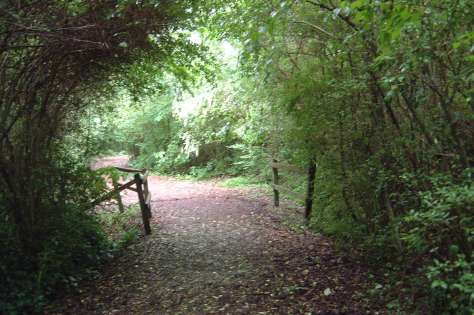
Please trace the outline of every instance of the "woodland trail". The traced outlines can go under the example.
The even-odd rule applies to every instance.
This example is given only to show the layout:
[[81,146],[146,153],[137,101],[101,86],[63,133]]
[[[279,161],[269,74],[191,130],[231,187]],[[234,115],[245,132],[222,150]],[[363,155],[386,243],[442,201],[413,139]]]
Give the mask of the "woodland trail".
[[[266,198],[247,189],[234,189],[219,187],[216,182],[209,181],[201,182],[188,181],[152,176],[149,183],[153,198],[152,203],[153,216],[152,223],[153,234],[130,246],[125,253],[107,265],[98,280],[82,289],[80,295],[64,300],[62,309],[53,314],[382,314],[364,296],[367,287],[365,270],[347,256],[335,253],[329,239],[307,232],[295,232],[281,222],[285,216],[275,213]],[[124,198],[126,203],[134,203],[134,198],[130,193]]]

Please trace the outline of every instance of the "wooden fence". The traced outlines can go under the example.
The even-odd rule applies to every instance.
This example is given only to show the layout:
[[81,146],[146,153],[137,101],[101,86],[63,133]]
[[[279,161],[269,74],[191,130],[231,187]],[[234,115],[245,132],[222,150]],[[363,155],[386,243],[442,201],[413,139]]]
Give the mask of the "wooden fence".
[[113,185],[114,189],[108,192],[96,200],[91,205],[92,207],[96,206],[104,201],[111,199],[116,199],[118,203],[119,209],[121,212],[125,211],[121,197],[120,192],[127,189],[137,193],[139,202],[144,229],[146,235],[151,234],[150,219],[152,217],[151,204],[151,194],[148,187],[148,183],[149,171],[122,167],[114,167],[119,171],[127,173],[134,173],[134,177],[133,180],[121,184],[113,178]]
[[274,200],[274,206],[279,208],[280,202],[280,195],[283,193],[291,196],[299,200],[304,200],[305,204],[305,210],[304,215],[307,222],[311,215],[313,204],[313,199],[317,166],[315,157],[312,157],[309,162],[307,174],[307,187],[306,196],[296,193],[289,188],[280,185],[280,174],[279,170],[283,168],[290,169],[299,170],[298,168],[288,163],[281,162],[276,158],[272,158],[270,162],[270,167],[272,168],[273,180],[272,186],[273,190]]

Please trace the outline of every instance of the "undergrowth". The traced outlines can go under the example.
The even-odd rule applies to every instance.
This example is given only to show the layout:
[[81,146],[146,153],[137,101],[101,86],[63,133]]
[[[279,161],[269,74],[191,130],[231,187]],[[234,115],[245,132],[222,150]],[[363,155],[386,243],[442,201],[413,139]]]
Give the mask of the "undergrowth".
[[141,219],[139,207],[138,205],[127,206],[124,212],[118,212],[115,208],[102,210],[98,214],[98,220],[101,224],[105,233],[116,249],[120,249],[125,247],[135,241],[139,237],[141,226]]

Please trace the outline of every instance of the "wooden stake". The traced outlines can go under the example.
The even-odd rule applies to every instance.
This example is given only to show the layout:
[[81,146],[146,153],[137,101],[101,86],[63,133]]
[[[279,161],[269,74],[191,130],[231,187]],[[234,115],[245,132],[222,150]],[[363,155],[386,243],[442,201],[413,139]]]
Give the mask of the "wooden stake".
[[140,174],[136,173],[134,177],[136,182],[137,191],[142,217],[145,233],[145,235],[149,235],[151,234],[150,219],[149,211],[148,211],[144,195],[142,186],[143,184]]
[[308,223],[311,216],[313,204],[313,200],[315,181],[316,169],[317,171],[316,162],[316,157],[312,157],[309,164],[308,171],[308,177],[307,192],[305,204],[305,217],[306,223]]
[[146,204],[149,217],[150,218],[152,218],[151,203],[151,195],[149,191],[148,183],[149,171],[146,171],[142,178],[143,182],[144,190],[144,194],[145,204]]
[[279,192],[277,188],[277,187],[279,184],[279,175],[277,165],[278,161],[275,159],[273,159],[272,167],[273,177],[273,185],[274,201],[274,205],[275,207],[279,207]]

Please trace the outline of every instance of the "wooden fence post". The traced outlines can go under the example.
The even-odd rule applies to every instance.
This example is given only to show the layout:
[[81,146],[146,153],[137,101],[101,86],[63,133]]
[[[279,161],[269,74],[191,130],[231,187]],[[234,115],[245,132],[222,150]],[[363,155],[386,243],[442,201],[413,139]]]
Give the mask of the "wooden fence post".
[[144,196],[145,202],[147,209],[149,217],[150,218],[152,218],[151,203],[151,195],[149,191],[148,182],[149,171],[146,171],[144,175],[143,174],[143,178]]
[[313,204],[313,200],[315,181],[316,169],[317,171],[316,164],[316,157],[314,156],[312,157],[311,157],[308,169],[308,176],[307,193],[305,203],[305,219],[306,223],[308,223],[311,215]]
[[122,201],[121,194],[120,192],[118,183],[116,179],[112,176],[112,180],[114,189],[116,191],[116,195],[115,198],[117,201],[119,209],[119,210],[122,214],[124,211],[124,206]]
[[142,187],[143,183],[141,176],[137,173],[134,177],[135,179],[139,201],[142,217],[145,232],[146,236],[151,234],[150,220],[149,221],[150,217],[149,211],[146,204],[145,198]]
[[277,165],[278,161],[275,159],[273,159],[272,167],[273,177],[273,185],[274,201],[274,205],[275,207],[279,207],[279,200],[280,200],[279,196],[279,192],[277,188],[277,187],[279,184],[279,175]]

